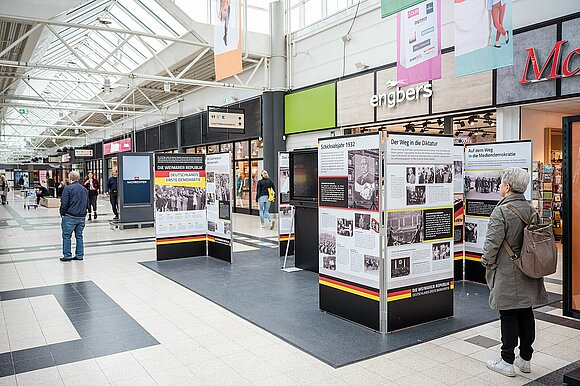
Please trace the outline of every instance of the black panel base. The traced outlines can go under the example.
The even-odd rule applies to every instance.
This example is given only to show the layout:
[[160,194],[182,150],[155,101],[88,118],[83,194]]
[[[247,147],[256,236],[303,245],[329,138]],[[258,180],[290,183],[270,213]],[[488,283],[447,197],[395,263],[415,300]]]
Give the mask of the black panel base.
[[563,380],[564,383],[571,386],[580,386],[580,368],[577,368],[577,369],[570,372],[564,375]]
[[[279,255],[280,257],[284,257],[286,253],[286,249],[288,244],[288,240],[280,240],[279,243]],[[288,256],[290,256],[294,255],[294,240],[290,240],[290,245],[288,249]]]
[[319,266],[318,237],[319,233],[318,224],[318,208],[297,207],[295,214],[295,267],[318,273]]
[[206,249],[206,241],[205,240],[201,241],[189,242],[181,243],[156,245],[157,261],[169,260],[174,259],[192,257],[203,256],[207,256]]
[[230,263],[232,262],[232,254],[231,247],[228,240],[218,239],[216,236],[216,241],[208,241],[208,256],[220,259]]
[[457,281],[461,281],[464,279],[463,276],[463,259],[461,260],[455,260],[454,263],[454,280]]
[[319,285],[319,305],[321,310],[325,311],[378,331],[380,330],[380,305],[379,301],[366,298],[323,285]]
[[466,259],[465,262],[465,280],[483,284],[486,284],[485,273],[486,270],[480,262]]
[[454,300],[453,289],[449,289],[449,287],[445,290],[438,292],[415,295],[417,289],[433,285],[435,292],[437,284],[449,283],[449,281],[443,282],[425,283],[411,290],[412,297],[387,302],[387,331],[389,332],[452,316],[454,311],[453,300]]

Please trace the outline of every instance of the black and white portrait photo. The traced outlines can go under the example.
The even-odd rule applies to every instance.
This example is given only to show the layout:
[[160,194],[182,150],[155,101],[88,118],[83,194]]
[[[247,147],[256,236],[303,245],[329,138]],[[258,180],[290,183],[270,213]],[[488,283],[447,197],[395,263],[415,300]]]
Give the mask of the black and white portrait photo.
[[452,165],[436,165],[435,168],[435,183],[451,183],[452,181],[453,174]]
[[216,223],[212,221],[208,221],[208,231],[215,232],[217,231],[217,223]]
[[336,251],[336,239],[334,235],[333,234],[322,232],[324,233],[320,233],[319,238],[319,252],[325,254],[331,255],[335,255]]
[[435,182],[435,172],[434,167],[428,166],[426,167],[418,167],[416,168],[417,172],[417,183],[420,184],[431,184]]
[[406,202],[408,206],[415,205],[424,205],[426,202],[426,186],[407,186],[406,191],[407,189],[407,198]]
[[204,210],[206,206],[206,192],[205,188],[156,185],[155,188],[155,206],[157,212],[181,211]]
[[370,229],[370,225],[371,219],[370,214],[356,213],[355,214],[355,228],[363,230],[368,230]]
[[441,243],[436,243],[432,244],[432,260],[440,260],[449,259],[451,256],[451,249],[450,242],[443,242]]
[[213,172],[207,172],[206,175],[206,183],[214,183],[215,181],[215,173]]
[[231,189],[229,179],[229,174],[225,173],[215,173],[215,189],[216,199],[220,201],[230,201],[231,193]]
[[342,218],[338,218],[337,221],[337,234],[341,236],[352,237],[353,235],[353,220]]
[[387,216],[387,246],[392,246],[408,244],[420,243],[424,241],[423,211],[418,210],[412,211],[390,212]]
[[208,193],[207,196],[207,205],[213,206],[214,204],[215,206],[215,193]]
[[406,170],[406,180],[408,184],[415,184],[417,183],[416,172],[416,168],[414,167],[407,167]]
[[465,223],[464,227],[465,231],[465,242],[473,243],[477,243],[478,237],[478,226],[476,223],[466,222]]
[[407,276],[410,274],[410,257],[400,257],[391,259],[391,277],[393,278]]
[[336,256],[332,255],[327,255],[323,256],[323,268],[325,269],[332,270],[336,270]]
[[379,267],[380,263],[380,261],[379,257],[375,256],[368,255],[364,255],[364,272],[367,273],[374,274],[378,274]]
[[466,173],[464,180],[466,199],[481,199],[486,200],[499,201],[501,198],[499,191],[499,187],[501,182],[501,177],[502,171],[488,171],[484,172],[472,172]]
[[224,234],[232,236],[231,235],[231,223],[227,222],[225,222],[224,225]]
[[353,150],[348,152],[348,169],[349,193],[352,192],[349,196],[349,208],[357,208],[374,210],[378,210],[379,200],[379,154],[378,150]]

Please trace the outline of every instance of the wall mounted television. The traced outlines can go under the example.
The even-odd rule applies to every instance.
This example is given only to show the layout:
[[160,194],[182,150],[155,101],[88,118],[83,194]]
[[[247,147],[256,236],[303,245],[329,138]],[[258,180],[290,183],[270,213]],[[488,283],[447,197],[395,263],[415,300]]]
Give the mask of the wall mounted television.
[[304,150],[290,152],[290,204],[297,206],[301,206],[318,207],[318,151],[315,149]]

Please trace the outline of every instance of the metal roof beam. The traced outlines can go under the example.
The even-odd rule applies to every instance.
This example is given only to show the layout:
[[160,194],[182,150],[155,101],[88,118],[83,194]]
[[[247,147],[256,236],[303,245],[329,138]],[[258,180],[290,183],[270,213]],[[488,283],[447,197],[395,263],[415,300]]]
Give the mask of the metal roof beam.
[[[74,104],[92,106],[101,106],[104,104],[107,106],[117,106],[119,102],[106,102],[87,100],[63,99],[62,100],[54,98],[43,98],[31,96],[17,95],[1,95],[0,99],[18,101],[18,100],[32,102],[57,103],[57,105],[64,104]],[[149,108],[152,106],[146,105],[134,105],[129,103],[125,103],[120,105],[119,107],[124,108],[129,108],[142,109]],[[73,88],[70,92],[74,91]]]
[[[134,115],[138,116],[145,115],[160,115],[168,117],[177,117],[177,114],[160,114],[156,112],[152,111],[146,111],[118,110],[120,111],[101,109],[91,108],[87,108],[72,106],[46,106],[31,104],[18,104],[17,107],[23,107],[33,109],[42,109],[63,110],[70,111],[91,112],[116,115]],[[15,107],[15,104],[11,103],[0,102],[0,107]]]

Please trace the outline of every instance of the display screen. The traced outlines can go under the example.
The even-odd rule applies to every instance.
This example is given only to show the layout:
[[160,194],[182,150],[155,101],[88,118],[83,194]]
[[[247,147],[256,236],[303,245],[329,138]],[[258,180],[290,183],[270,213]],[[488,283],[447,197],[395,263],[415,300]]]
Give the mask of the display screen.
[[290,199],[309,201],[316,202],[318,199],[318,158],[317,151],[309,151],[307,152],[296,152],[290,153],[291,176],[290,180],[291,184],[290,195]]

